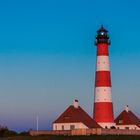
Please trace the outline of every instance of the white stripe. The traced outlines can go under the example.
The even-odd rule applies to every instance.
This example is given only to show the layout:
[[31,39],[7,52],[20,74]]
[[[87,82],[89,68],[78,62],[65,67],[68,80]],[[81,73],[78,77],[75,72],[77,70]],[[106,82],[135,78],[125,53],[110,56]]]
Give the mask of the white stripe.
[[109,57],[107,56],[97,56],[96,66],[97,65],[96,67],[96,71],[110,71]]
[[94,96],[95,102],[112,102],[112,92],[111,87],[96,87],[95,90],[95,98]]

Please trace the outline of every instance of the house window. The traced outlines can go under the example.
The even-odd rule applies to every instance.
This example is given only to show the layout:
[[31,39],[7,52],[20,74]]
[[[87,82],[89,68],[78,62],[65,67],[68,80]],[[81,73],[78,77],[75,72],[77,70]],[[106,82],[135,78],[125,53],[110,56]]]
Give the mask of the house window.
[[125,127],[125,129],[129,129],[129,127]]
[[57,125],[55,125],[55,130],[57,130]]
[[64,130],[64,125],[62,125],[62,130]]
[[70,125],[70,130],[71,130],[75,129],[75,125]]

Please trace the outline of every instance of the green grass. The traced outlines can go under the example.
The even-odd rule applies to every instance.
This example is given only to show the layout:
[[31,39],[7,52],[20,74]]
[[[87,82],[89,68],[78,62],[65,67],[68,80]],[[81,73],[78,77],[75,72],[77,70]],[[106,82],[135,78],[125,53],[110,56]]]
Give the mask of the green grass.
[[95,136],[38,136],[34,137],[28,136],[21,136],[6,138],[0,138],[0,140],[140,140],[140,136],[112,136],[114,135],[110,136],[112,135],[108,136],[97,136],[93,135]]

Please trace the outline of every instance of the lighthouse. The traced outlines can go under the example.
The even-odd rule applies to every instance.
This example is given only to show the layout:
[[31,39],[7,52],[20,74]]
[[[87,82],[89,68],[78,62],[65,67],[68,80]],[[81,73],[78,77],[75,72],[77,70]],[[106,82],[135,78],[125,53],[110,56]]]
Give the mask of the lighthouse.
[[114,119],[113,109],[112,96],[111,81],[110,68],[109,57],[109,53],[108,48],[110,44],[109,35],[108,37],[108,32],[102,25],[101,28],[97,31],[96,42],[97,49],[96,68],[95,84],[94,95],[94,105],[93,118],[98,124],[104,128],[110,128],[114,126],[115,126]]

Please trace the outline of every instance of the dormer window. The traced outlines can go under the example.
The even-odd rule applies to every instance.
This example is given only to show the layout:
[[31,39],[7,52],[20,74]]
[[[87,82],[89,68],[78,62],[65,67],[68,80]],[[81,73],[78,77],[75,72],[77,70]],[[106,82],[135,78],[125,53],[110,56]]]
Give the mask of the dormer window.
[[72,117],[68,116],[64,116],[64,119],[70,119]]
[[122,124],[123,122],[123,120],[119,120],[119,124]]

